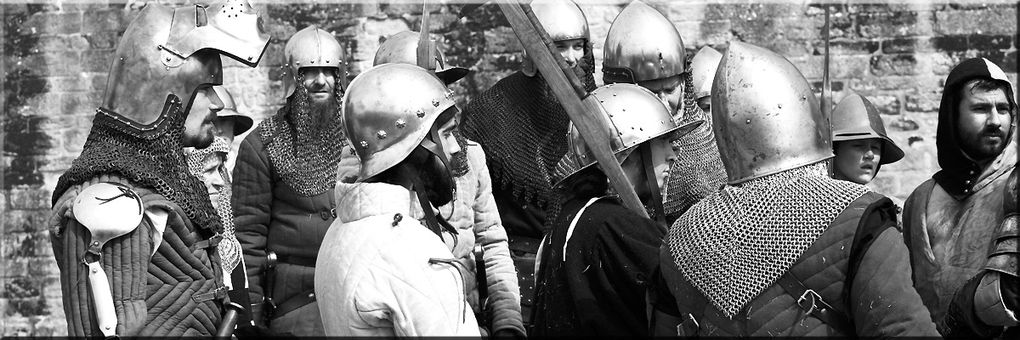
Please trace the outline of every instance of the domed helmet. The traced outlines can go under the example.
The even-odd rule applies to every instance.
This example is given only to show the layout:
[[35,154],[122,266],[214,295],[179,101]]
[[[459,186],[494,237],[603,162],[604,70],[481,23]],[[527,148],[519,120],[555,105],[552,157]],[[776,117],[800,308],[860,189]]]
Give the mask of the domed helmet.
[[455,187],[438,130],[438,121],[450,119],[457,111],[452,94],[441,80],[429,71],[415,65],[396,63],[389,63],[373,67],[357,76],[351,83],[342,100],[342,120],[349,140],[361,162],[358,182],[368,180],[401,163],[418,147],[424,148],[442,163],[442,169],[434,169],[441,173],[428,184],[419,176],[411,177],[412,185],[425,216],[427,226],[442,238],[442,228],[456,236],[457,232],[448,223],[440,225],[429,202],[436,206],[444,205],[454,198]]
[[284,54],[286,65],[285,69],[286,73],[282,76],[285,97],[291,96],[295,91],[297,78],[300,73],[300,69],[306,67],[319,67],[335,69],[337,73],[336,80],[342,90],[347,88],[347,78],[348,70],[346,53],[333,34],[313,26],[309,26],[295,33],[288,41],[284,49]]
[[223,108],[217,112],[217,120],[229,120],[233,121],[233,131],[229,131],[232,135],[237,136],[246,132],[253,126],[253,119],[247,116],[242,114],[237,111],[237,106],[232,96],[226,88],[220,85],[213,86],[213,89],[223,104]]
[[876,138],[882,141],[883,146],[879,164],[887,164],[895,162],[903,158],[904,153],[887,134],[883,122],[876,106],[860,94],[852,93],[841,100],[834,110],[832,120],[832,142],[868,139]]
[[[386,39],[379,47],[376,53],[373,61],[373,65],[378,65],[388,63],[401,63],[417,65],[417,49],[420,36],[420,32],[408,31],[404,31],[395,34]],[[437,69],[434,74],[447,84],[451,84],[467,75],[470,71],[465,68],[452,66],[448,65],[444,54],[437,44],[435,53]]]
[[[668,107],[662,103],[654,93],[636,84],[619,83],[600,86],[591,93],[602,107],[610,138],[610,147],[621,164],[635,151],[647,146],[643,144],[656,138],[672,133],[674,139],[688,133],[704,121],[695,121],[682,126],[675,123]],[[571,181],[583,170],[598,162],[575,127],[571,126],[568,135],[568,152],[557,168],[567,173],[555,186],[562,187]],[[652,171],[650,154],[643,157],[648,182],[644,183],[653,195],[653,206],[657,211],[657,216],[662,217],[662,208],[659,185]]]
[[[590,34],[587,19],[580,7],[573,0],[534,0],[530,5],[535,16],[553,42],[577,39],[582,39],[586,41],[585,56],[591,55]],[[537,68],[525,52],[522,71],[529,76],[535,76]]]
[[657,10],[640,1],[634,1],[625,7],[616,18],[609,29],[604,47],[603,78],[605,83],[634,83],[676,77],[676,82],[680,83],[679,75],[684,72],[685,56],[684,44],[679,33],[673,24]]
[[203,85],[219,85],[223,82],[220,54],[229,56],[250,67],[257,65],[267,47],[269,36],[263,29],[261,19],[253,8],[244,0],[231,0],[208,5],[196,5],[173,8],[158,4],[147,4],[126,29],[118,44],[108,78],[102,108],[107,114],[119,116],[118,120],[136,129],[146,130],[164,121],[168,114],[179,112],[187,113],[197,89]]
[[696,53],[691,62],[691,70],[693,78],[693,83],[695,90],[695,96],[697,100],[711,95],[713,80],[723,55],[711,47],[705,46]]
[[[376,66],[360,74],[352,81],[342,100],[342,119],[346,134],[361,162],[359,180],[366,180],[400,163],[429,135],[440,115],[455,107],[453,94],[440,79],[426,70],[415,65],[391,63]],[[445,154],[440,152],[435,154],[445,159]]]
[[828,121],[822,115],[819,104],[808,82],[795,66],[779,54],[754,45],[734,41],[730,43],[715,76],[712,91],[712,104],[713,126],[722,159],[731,185],[737,184],[753,179],[825,160],[833,157]]

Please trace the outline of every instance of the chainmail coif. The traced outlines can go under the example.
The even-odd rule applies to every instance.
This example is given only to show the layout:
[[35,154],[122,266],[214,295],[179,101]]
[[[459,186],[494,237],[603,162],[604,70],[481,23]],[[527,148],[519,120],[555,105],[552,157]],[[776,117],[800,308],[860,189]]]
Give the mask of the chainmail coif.
[[219,192],[210,195],[210,198],[223,226],[222,235],[223,239],[217,246],[224,272],[230,273],[241,261],[241,246],[236,237],[233,219],[233,212],[231,204],[232,188],[229,172],[224,164],[227,155],[230,151],[230,141],[223,137],[217,136],[208,148],[188,150],[186,158],[189,172],[201,180],[205,169],[205,164],[212,162],[219,164],[217,176],[221,176],[224,186],[219,188]]
[[[470,139],[482,145],[487,155],[487,163],[494,182],[504,188],[512,188],[514,196],[526,204],[535,204],[546,209],[557,204],[551,193],[551,186],[558,180],[553,171],[557,163],[567,150],[568,115],[540,74],[530,77],[520,71],[503,79],[473,99],[464,110],[463,132]],[[589,92],[595,88],[593,72],[594,60],[591,49],[587,47],[585,56],[574,70]]]
[[688,282],[698,289],[718,310],[728,317],[733,317],[749,302],[774,283],[828,227],[833,220],[855,200],[870,190],[864,186],[846,181],[833,180],[827,176],[826,161],[805,166],[752,180],[736,186],[726,186],[720,191],[712,194],[696,204],[676,221],[666,236],[666,243],[675,262]]
[[705,122],[689,133],[682,136],[672,144],[677,154],[677,159],[670,167],[663,193],[663,211],[667,216],[675,218],[681,215],[694,204],[713,192],[717,191],[727,181],[727,174],[723,165],[714,134],[711,115],[705,113],[696,103],[695,92],[692,81],[691,72],[683,74],[684,89],[683,108],[684,115],[678,118],[678,126],[697,119]]
[[[315,196],[333,189],[335,185],[337,170],[342,153],[345,140],[340,120],[339,103],[335,112],[330,113],[325,122],[314,121],[302,106],[306,106],[308,102],[307,90],[299,77],[297,90],[277,114],[260,122],[260,136],[263,141],[273,168],[283,181],[302,196]],[[344,95],[338,81],[335,88],[334,98],[338,100]]]
[[126,125],[122,116],[102,108],[98,109],[81,155],[74,160],[69,170],[60,177],[52,197],[54,203],[69,188],[104,174],[117,174],[128,179],[134,185],[152,189],[176,204],[184,211],[187,218],[199,228],[221,233],[222,225],[208,197],[205,185],[188,171],[182,145],[184,123],[186,116],[175,96],[169,95],[164,106],[167,110],[150,130],[142,130]]

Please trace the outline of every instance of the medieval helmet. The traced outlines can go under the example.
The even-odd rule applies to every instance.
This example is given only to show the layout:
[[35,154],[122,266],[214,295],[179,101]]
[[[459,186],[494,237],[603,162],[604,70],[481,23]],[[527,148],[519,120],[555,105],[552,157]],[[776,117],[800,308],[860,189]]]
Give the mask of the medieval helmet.
[[217,119],[230,120],[234,121],[232,134],[235,136],[242,134],[249,130],[253,125],[253,119],[245,115],[241,114],[237,111],[237,106],[232,96],[225,87],[218,85],[213,87],[213,89],[223,104],[223,108],[217,112]]
[[373,67],[357,76],[351,83],[342,100],[342,119],[346,134],[361,162],[359,181],[368,179],[400,163],[425,139],[442,113],[455,106],[453,94],[439,78],[423,68],[410,64],[390,63]]
[[296,80],[302,67],[315,67],[332,68],[337,70],[337,82],[346,90],[346,76],[348,71],[346,62],[347,58],[344,50],[333,34],[313,26],[309,26],[295,33],[288,41],[284,49],[285,62],[288,67],[284,69],[289,73],[282,76],[284,87],[284,94],[286,98],[292,95],[296,88]]
[[695,98],[698,99],[711,95],[713,80],[722,57],[721,53],[711,47],[705,46],[698,51],[692,59],[691,64],[691,70],[693,78],[693,83],[695,90]]
[[[604,119],[608,126],[610,139],[610,147],[621,164],[638,145],[673,132],[678,136],[688,133],[704,121],[695,121],[679,127],[673,120],[669,108],[661,102],[654,93],[638,85],[625,83],[602,85],[591,93],[603,108]],[[561,162],[571,164],[560,168],[571,169],[556,185],[561,186],[577,174],[597,162],[576,128],[572,124],[568,134],[568,152]]]
[[[586,43],[585,55],[590,54],[590,34],[587,19],[580,7],[573,0],[534,0],[530,5],[535,16],[553,42],[576,39],[584,39]],[[525,52],[522,70],[527,76],[535,76],[537,68]]]
[[660,12],[640,1],[634,1],[623,9],[616,18],[609,29],[604,47],[603,78],[606,83],[634,83],[678,76],[684,72],[685,62],[685,53],[683,41],[675,26]]
[[[372,66],[387,63],[403,63],[417,65],[417,49],[420,36],[420,32],[408,31],[404,31],[393,35],[386,39],[379,47],[375,55]],[[465,68],[452,66],[448,65],[445,55],[437,44],[435,54],[438,67],[434,73],[447,84],[451,84],[467,75],[470,71]]]
[[118,45],[109,74],[102,107],[125,118],[124,122],[137,128],[144,128],[162,120],[168,112],[182,109],[186,112],[196,89],[203,85],[218,85],[222,83],[222,68],[219,54],[225,54],[250,67],[257,65],[267,47],[269,35],[264,31],[257,13],[245,0],[229,0],[208,6],[196,5],[172,8],[159,4],[147,4],[126,29]]
[[722,159],[731,185],[802,166],[826,160],[833,157],[828,121],[822,115],[819,104],[807,80],[791,62],[775,52],[753,45],[734,41],[730,43],[716,73],[712,88],[713,126]]
[[842,99],[833,111],[832,118],[832,142],[877,138],[883,142],[882,154],[879,165],[896,162],[904,157],[904,152],[888,136],[882,120],[878,111],[874,104],[861,95],[854,93]]

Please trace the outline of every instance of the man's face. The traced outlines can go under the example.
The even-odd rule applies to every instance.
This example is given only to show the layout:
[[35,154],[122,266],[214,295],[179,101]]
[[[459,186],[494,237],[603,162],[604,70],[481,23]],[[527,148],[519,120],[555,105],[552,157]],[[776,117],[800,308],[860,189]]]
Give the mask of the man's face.
[[212,195],[220,192],[226,184],[221,172],[220,171],[222,166],[223,166],[226,155],[219,152],[208,154],[205,158],[202,163],[201,173],[198,175],[205,185],[207,189],[208,194]]
[[[653,168],[654,179],[660,192],[665,184],[665,179],[669,172],[670,167],[677,157],[671,146],[670,134],[666,134],[668,135],[646,142],[651,149],[650,153],[652,158],[650,164]],[[644,184],[647,179],[642,157],[639,150],[635,150],[627,158],[621,166],[628,179],[634,187],[639,196],[644,200],[652,194],[647,191],[647,186]]]
[[315,104],[322,104],[332,101],[335,93],[336,79],[333,68],[317,67],[304,67],[299,70],[302,77],[302,85],[307,89],[310,101]]
[[961,147],[966,154],[978,161],[994,158],[1005,148],[1011,122],[1010,105],[1005,92],[1001,89],[989,90],[974,88],[974,80],[964,85],[961,96],[956,124],[957,128],[957,134]]
[[637,85],[641,86],[656,94],[656,95],[664,104],[668,106],[672,115],[676,116],[680,111],[681,102],[683,97],[683,88],[681,80],[679,76],[665,78],[639,82]]
[[183,146],[188,147],[194,147],[200,149],[207,147],[212,143],[216,130],[214,123],[216,119],[217,112],[223,109],[223,104],[215,93],[211,86],[204,85],[197,89],[185,122],[185,129],[182,141]]
[[873,138],[867,139],[834,142],[835,153],[834,164],[835,178],[845,180],[861,184],[867,184],[877,175],[881,159],[883,144],[881,140]]
[[450,118],[443,124],[438,127],[438,131],[440,139],[440,142],[448,160],[453,160],[453,155],[463,151],[460,147],[453,132],[457,127],[456,119]]
[[214,122],[216,129],[215,136],[226,139],[228,144],[233,143],[234,137],[234,127],[235,123],[233,119],[223,118],[218,117]]
[[585,40],[583,39],[568,39],[570,40],[555,41],[554,43],[558,52],[571,68],[577,67],[578,63],[584,56]]

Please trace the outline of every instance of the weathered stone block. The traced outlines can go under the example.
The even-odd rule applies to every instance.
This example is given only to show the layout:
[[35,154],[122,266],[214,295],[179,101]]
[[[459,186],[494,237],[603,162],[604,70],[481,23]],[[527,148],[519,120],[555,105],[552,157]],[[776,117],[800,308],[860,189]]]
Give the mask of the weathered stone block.
[[115,49],[120,40],[121,34],[117,32],[112,32],[108,31],[104,32],[87,33],[83,35],[89,44],[90,48],[95,49]]
[[938,36],[931,39],[933,46],[937,49],[945,51],[964,51],[968,49],[967,35],[948,35],[946,36]]
[[915,56],[910,54],[899,54],[895,55],[880,55],[872,56],[870,60],[871,72],[877,76],[902,75],[912,75],[917,74],[917,61]]
[[1012,45],[1012,41],[1013,35],[993,35],[973,34],[968,36],[969,42],[969,48],[980,50],[994,50],[1009,49]]
[[123,32],[127,27],[130,22],[138,14],[125,12],[123,9],[109,9],[107,10],[92,10],[84,12],[84,19],[82,31],[87,33],[100,32]]
[[495,29],[484,31],[485,47],[484,51],[487,53],[511,53],[523,51],[523,48],[519,40],[510,27],[497,27]]
[[860,35],[867,38],[890,37],[911,36],[926,35],[930,34],[930,26],[917,24],[919,21],[930,20],[928,16],[931,12],[901,11],[896,12],[888,11],[881,12],[866,12],[858,13],[856,17]]
[[892,115],[896,115],[900,113],[900,104],[901,102],[898,96],[892,95],[875,95],[871,96],[868,96],[868,98],[876,107],[883,114]]
[[78,12],[49,12],[45,11],[33,14],[23,23],[24,27],[23,32],[31,34],[71,34],[78,33],[82,27],[82,13]]
[[89,47],[89,43],[81,34],[75,34],[73,35],[48,35],[39,37],[38,44],[37,46],[40,51],[56,51],[67,50],[78,51],[90,48]]
[[88,50],[81,53],[81,71],[88,72],[108,72],[112,66],[112,64],[114,57],[114,50]]
[[995,35],[1010,34],[1015,34],[1016,23],[1016,10],[1012,4],[997,4],[974,10],[948,10],[935,12],[935,33],[940,34],[991,34]]

